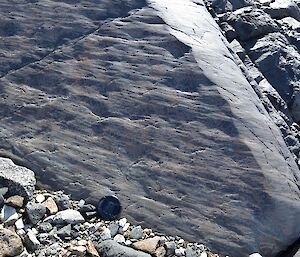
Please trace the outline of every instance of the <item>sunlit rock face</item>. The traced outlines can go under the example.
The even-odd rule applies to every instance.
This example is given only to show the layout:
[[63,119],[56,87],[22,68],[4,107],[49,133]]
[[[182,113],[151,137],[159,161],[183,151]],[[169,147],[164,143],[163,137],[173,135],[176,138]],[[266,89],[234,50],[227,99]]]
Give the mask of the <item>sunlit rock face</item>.
[[105,194],[114,194],[119,197],[124,208],[124,213],[131,221],[153,227],[163,232],[206,243],[215,251],[234,256],[244,256],[253,252],[260,252],[265,256],[274,256],[295,241],[300,234],[299,217],[300,213],[299,170],[283,139],[281,132],[253,89],[249,79],[239,66],[240,61],[227,41],[218,25],[201,0],[131,1],[1,1],[0,50],[0,80],[1,154],[35,171],[40,185],[55,189],[62,189],[78,198],[86,198],[94,203]]

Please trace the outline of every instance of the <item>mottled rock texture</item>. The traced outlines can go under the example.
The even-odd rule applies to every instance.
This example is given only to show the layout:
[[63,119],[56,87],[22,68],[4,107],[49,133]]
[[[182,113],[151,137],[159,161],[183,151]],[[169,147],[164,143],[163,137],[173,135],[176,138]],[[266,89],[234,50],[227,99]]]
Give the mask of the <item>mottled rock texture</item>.
[[273,256],[291,244],[300,235],[299,217],[300,213],[299,170],[278,129],[238,65],[236,57],[218,26],[209,13],[201,0],[129,1],[106,1],[3,0],[0,4],[1,21],[0,34],[0,92],[1,96],[0,105],[0,153],[11,158],[35,171],[40,184],[57,189],[63,189],[77,197],[86,197],[94,202],[107,193],[114,193],[121,199],[125,214],[132,221],[158,228],[164,232],[174,235],[178,234],[190,240],[203,241],[215,251],[236,256],[244,256],[253,252],[259,252],[266,257]]
[[12,196],[17,194],[23,197],[27,200],[31,198],[35,187],[36,181],[35,177],[34,172],[24,167],[16,165],[10,159],[6,158],[0,158],[0,187],[7,187],[8,189],[7,195],[11,195]]

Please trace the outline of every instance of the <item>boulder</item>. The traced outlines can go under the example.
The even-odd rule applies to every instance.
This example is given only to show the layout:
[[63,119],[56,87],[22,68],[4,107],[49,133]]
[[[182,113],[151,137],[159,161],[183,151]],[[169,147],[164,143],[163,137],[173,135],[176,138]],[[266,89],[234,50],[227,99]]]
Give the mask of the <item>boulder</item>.
[[245,46],[246,52],[259,69],[260,71],[268,81],[276,90],[289,107],[293,104],[293,99],[300,86],[300,75],[299,71],[300,63],[300,54],[289,42],[285,35],[277,32],[275,33],[271,33],[256,40],[251,41],[243,46]]
[[100,243],[101,244],[96,244],[96,248],[100,255],[100,256],[107,257],[113,257],[117,256],[128,257],[152,257],[149,254],[139,251],[133,249],[125,246],[123,246],[112,240],[107,240]]
[[290,0],[275,0],[274,2],[270,3],[270,5],[262,10],[265,10],[263,11],[270,15],[273,19],[281,19],[286,17],[290,17],[300,21],[300,9],[297,4],[296,1]]
[[20,237],[15,233],[10,230],[4,228],[0,228],[0,257],[12,256],[16,256],[22,253],[23,249],[23,245]]
[[257,38],[272,32],[278,31],[279,29],[278,25],[274,21],[271,17],[262,10],[251,7],[245,7],[234,12],[228,17],[228,21],[231,26],[235,29],[238,38],[242,41],[247,41],[251,39]]
[[14,164],[12,160],[5,158],[0,158],[0,187],[7,187],[9,190],[7,195],[18,195],[24,197],[28,201],[32,196],[35,186],[36,182],[34,172],[24,167],[20,166]]

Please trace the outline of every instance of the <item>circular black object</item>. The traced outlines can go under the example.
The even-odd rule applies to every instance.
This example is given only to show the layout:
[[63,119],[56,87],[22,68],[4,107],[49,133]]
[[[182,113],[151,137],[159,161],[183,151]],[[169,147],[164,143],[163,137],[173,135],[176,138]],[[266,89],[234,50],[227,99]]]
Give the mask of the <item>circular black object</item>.
[[100,217],[105,220],[114,220],[118,218],[122,210],[122,207],[119,200],[116,196],[106,196],[101,199],[100,200],[97,206],[97,212]]
[[5,203],[4,197],[0,194],[0,211],[2,209]]

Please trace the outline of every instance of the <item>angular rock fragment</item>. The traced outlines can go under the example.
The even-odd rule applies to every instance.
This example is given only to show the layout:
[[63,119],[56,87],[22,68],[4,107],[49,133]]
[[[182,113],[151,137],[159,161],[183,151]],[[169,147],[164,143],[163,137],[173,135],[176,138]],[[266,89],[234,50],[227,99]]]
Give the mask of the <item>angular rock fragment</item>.
[[23,197],[28,201],[32,196],[35,187],[36,181],[35,177],[34,172],[24,167],[19,166],[14,164],[10,159],[4,158],[0,158],[0,187],[8,187],[8,195],[19,195]]
[[37,203],[32,202],[28,202],[26,206],[26,210],[27,216],[30,222],[35,225],[36,224],[45,216],[46,212],[46,208],[44,205]]
[[152,238],[142,240],[134,243],[133,244],[132,246],[136,249],[139,250],[152,254],[154,254],[158,246],[159,240],[160,242],[160,237],[157,236]]

